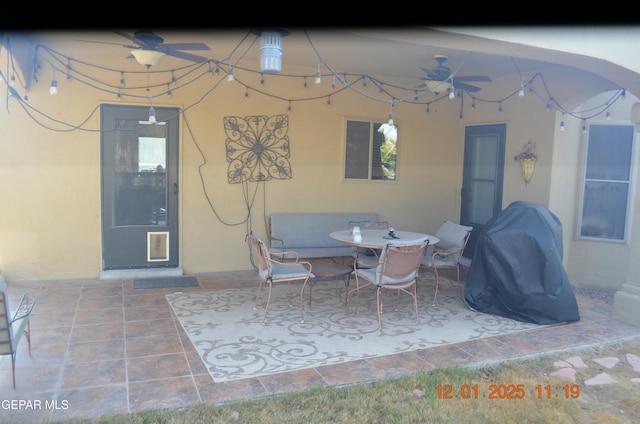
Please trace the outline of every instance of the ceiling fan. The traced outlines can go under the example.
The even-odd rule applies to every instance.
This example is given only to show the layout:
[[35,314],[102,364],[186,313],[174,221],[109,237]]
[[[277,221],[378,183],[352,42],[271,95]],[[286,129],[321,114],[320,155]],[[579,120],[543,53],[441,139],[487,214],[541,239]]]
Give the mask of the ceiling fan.
[[197,42],[191,43],[164,43],[164,39],[148,29],[142,29],[136,31],[132,34],[116,31],[114,32],[132,42],[134,44],[124,44],[83,40],[77,40],[82,41],[105,44],[115,44],[131,50],[130,58],[134,57],[139,63],[148,67],[156,64],[160,59],[166,55],[198,63],[208,61],[205,57],[185,52],[183,50],[211,50],[206,44]]
[[448,89],[453,84],[454,88],[458,88],[464,90],[475,93],[482,89],[474,85],[468,84],[468,82],[492,82],[490,77],[481,75],[471,76],[452,76],[450,68],[443,63],[449,58],[445,55],[433,55],[438,64],[435,68],[431,69],[420,67],[420,69],[426,73],[426,77],[421,77],[425,82],[415,88],[426,87],[433,92],[442,92]]

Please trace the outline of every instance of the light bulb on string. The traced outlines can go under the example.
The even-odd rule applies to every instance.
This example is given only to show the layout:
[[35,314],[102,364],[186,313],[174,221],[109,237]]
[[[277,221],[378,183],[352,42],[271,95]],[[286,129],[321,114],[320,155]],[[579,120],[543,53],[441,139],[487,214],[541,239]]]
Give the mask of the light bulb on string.
[[151,96],[149,96],[150,101],[151,105],[150,105],[148,122],[151,124],[155,124],[157,123],[156,114],[155,110],[153,106],[153,97]]
[[56,95],[58,91],[57,89],[58,85],[55,75],[51,82],[50,88],[49,89],[49,93],[52,95]]
[[235,80],[233,69],[232,67],[229,67],[227,74],[227,81],[229,81],[230,82]]
[[448,98],[451,100],[455,99],[455,89],[452,83],[451,86],[449,88],[449,93]]
[[607,121],[610,121],[611,119],[611,115],[609,109],[606,110],[606,114],[605,116]]
[[560,123],[560,130],[562,133],[565,129],[564,112],[562,114],[562,119]]
[[320,84],[321,82],[321,76],[320,69],[320,65],[318,65],[318,69],[316,73],[315,80],[315,84]]

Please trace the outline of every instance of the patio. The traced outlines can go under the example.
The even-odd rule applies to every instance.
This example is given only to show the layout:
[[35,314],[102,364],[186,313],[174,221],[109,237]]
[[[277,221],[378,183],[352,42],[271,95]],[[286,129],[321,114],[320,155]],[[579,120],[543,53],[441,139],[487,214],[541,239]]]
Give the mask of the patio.
[[[114,412],[133,412],[154,408],[173,408],[201,402],[217,404],[273,395],[320,386],[339,386],[457,365],[476,366],[517,358],[530,357],[560,350],[571,350],[620,341],[640,336],[640,328],[610,318],[613,305],[605,300],[576,291],[581,317],[580,321],[508,335],[501,335],[402,354],[224,383],[214,383],[193,346],[173,316],[164,294],[176,291],[207,291],[237,287],[256,287],[255,270],[198,274],[199,288],[133,290],[132,279],[108,280],[40,281],[9,284],[12,305],[23,292],[29,292],[37,301],[32,318],[32,358],[28,354],[26,340],[22,340],[16,362],[16,391],[12,389],[10,357],[2,357],[0,387],[3,394],[0,420],[44,422],[72,417],[93,417]],[[394,358],[404,354],[403,367],[399,367]],[[27,400],[22,406],[13,400]]]

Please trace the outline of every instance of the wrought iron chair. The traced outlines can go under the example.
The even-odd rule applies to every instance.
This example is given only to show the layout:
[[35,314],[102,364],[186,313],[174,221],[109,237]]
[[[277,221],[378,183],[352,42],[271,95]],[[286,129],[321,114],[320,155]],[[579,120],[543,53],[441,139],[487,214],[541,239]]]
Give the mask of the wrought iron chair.
[[[416,316],[416,323],[419,319],[417,301],[417,277],[420,265],[428,246],[428,239],[421,242],[409,244],[389,243],[382,249],[378,263],[375,268],[357,268],[354,264],[354,272],[356,283],[356,287],[347,293],[347,304],[351,293],[356,292],[356,302],[355,313],[357,313],[359,300],[360,290],[370,285],[374,285],[376,289],[376,300],[379,329],[382,330],[383,295],[385,290],[396,290],[396,311],[401,292],[409,294],[412,298]],[[365,284],[360,284],[363,279]]]
[[12,314],[9,305],[6,280],[0,276],[0,355],[11,355],[11,359],[13,383],[14,391],[16,387],[15,370],[15,363],[18,345],[23,335],[24,335],[28,343],[28,347],[29,355],[31,355],[30,316],[35,301],[26,294],[23,295],[17,309]]
[[300,298],[300,307],[302,322],[304,322],[304,307],[303,303],[304,289],[309,278],[314,278],[312,272],[312,266],[310,262],[302,261],[298,261],[296,252],[281,252],[286,255],[294,255],[296,259],[292,262],[283,262],[272,258],[268,249],[254,230],[247,235],[251,242],[253,257],[257,262],[259,281],[259,287],[254,308],[256,310],[259,300],[263,284],[268,284],[269,288],[263,319],[265,323],[272,292],[272,287],[274,283],[287,282],[288,288],[289,303],[292,304],[291,285],[291,281],[303,281]]
[[457,224],[447,220],[441,226],[437,231],[435,236],[439,238],[439,243],[434,244],[433,252],[426,254],[421,263],[421,269],[427,269],[433,272],[435,276],[435,291],[433,299],[433,304],[435,305],[439,287],[439,276],[438,271],[444,269],[455,269],[461,298],[462,298],[462,286],[460,280],[460,262],[471,233],[474,227]]

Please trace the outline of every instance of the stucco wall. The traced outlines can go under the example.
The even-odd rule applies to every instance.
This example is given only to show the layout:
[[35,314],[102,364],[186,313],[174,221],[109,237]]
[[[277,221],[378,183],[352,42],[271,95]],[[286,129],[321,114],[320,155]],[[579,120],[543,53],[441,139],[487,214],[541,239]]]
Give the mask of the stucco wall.
[[[365,94],[346,89],[331,97],[330,107],[326,98],[290,104],[254,91],[248,91],[240,82],[259,88],[258,75],[238,75],[235,82],[226,82],[224,75],[212,75],[167,97],[154,100],[154,106],[188,107],[181,121],[180,166],[180,265],[186,273],[251,269],[245,236],[250,226],[266,237],[268,216],[273,212],[321,212],[374,211],[397,228],[433,233],[444,219],[459,219],[465,125],[507,123],[507,142],[503,206],[517,200],[535,201],[560,211],[567,221],[573,220],[568,202],[575,202],[571,182],[563,181],[575,173],[566,157],[576,154],[572,148],[564,150],[553,143],[563,143],[568,133],[557,134],[557,114],[548,111],[536,96],[514,97],[500,105],[479,104],[471,111],[469,98],[434,102],[428,114],[423,105],[395,104],[393,111],[399,134],[398,180],[392,183],[343,181],[345,119],[351,117],[386,120],[390,104],[372,100]],[[100,126],[98,109],[101,103],[118,103],[115,97],[60,78],[58,96],[48,95],[49,76],[44,68],[40,83],[34,84],[29,93],[29,105],[59,121],[84,127],[76,130],[23,109],[14,99],[0,113],[0,191],[4,200],[0,213],[0,265],[8,280],[96,278],[101,270]],[[244,186],[228,183],[223,117],[259,115],[288,114],[293,179]],[[263,90],[286,97],[308,98],[328,92],[330,81],[304,89],[300,80],[266,75]],[[512,159],[529,139],[537,143],[539,158],[531,185],[524,185],[519,163]],[[521,81],[498,79],[492,83],[506,93],[516,90]],[[569,246],[568,265],[577,279],[579,249]],[[122,104],[147,105],[146,99],[122,99]],[[298,69],[300,73],[313,74],[316,69]],[[144,73],[134,82],[144,86]],[[460,101],[465,111],[460,119]],[[415,82],[396,81],[407,86]],[[0,87],[0,92],[5,98],[5,87]]]

